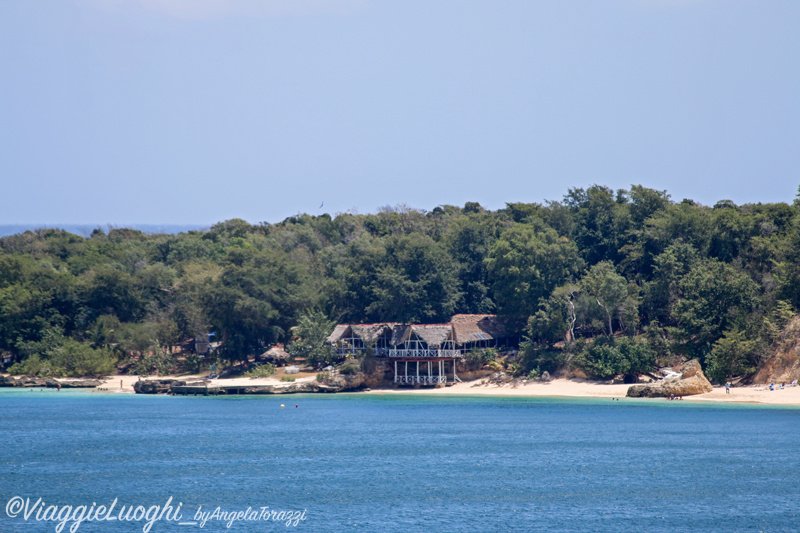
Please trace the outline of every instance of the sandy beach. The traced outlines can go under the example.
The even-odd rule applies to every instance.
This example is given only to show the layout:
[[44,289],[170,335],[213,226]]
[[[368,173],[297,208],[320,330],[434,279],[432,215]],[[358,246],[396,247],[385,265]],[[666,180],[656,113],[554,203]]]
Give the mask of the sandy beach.
[[[517,385],[484,385],[479,381],[458,383],[451,386],[440,388],[383,388],[364,391],[358,394],[419,394],[435,396],[495,396],[520,397],[614,398],[625,399],[629,385],[599,383],[595,382],[561,379],[557,379],[547,383],[533,382]],[[765,386],[732,387],[730,394],[726,394],[724,387],[715,387],[713,391],[705,394],[684,397],[683,401],[705,402],[741,403],[800,406],[800,387],[778,387],[772,392]],[[210,383],[211,387],[260,385],[287,386],[291,384],[272,377],[252,379],[248,378],[218,379]],[[138,376],[118,376],[108,377],[98,389],[107,392],[133,393],[134,383],[139,380]],[[201,376],[188,376],[184,375],[150,379],[199,379]],[[312,381],[315,377],[299,377],[296,382]],[[651,401],[666,401],[658,398]]]
[[[557,379],[547,383],[533,382],[517,386],[511,385],[480,385],[480,382],[470,382],[458,383],[449,387],[436,389],[387,389],[367,391],[372,394],[416,394],[439,395],[542,397],[597,398],[617,398],[625,400],[627,391],[630,385],[620,384],[608,384],[593,382],[562,379]],[[732,387],[730,393],[726,395],[724,387],[720,386],[705,394],[684,397],[682,401],[734,403],[749,403],[800,406],[800,387],[787,387],[771,391],[765,386]],[[668,401],[663,398],[656,398],[648,401]]]

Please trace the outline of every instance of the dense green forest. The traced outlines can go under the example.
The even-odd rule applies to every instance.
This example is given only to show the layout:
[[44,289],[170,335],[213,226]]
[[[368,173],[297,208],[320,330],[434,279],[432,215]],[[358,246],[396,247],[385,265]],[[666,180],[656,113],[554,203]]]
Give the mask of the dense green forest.
[[[721,380],[754,372],[800,304],[800,202],[740,205],[723,199],[711,208],[689,200],[673,201],[667,193],[638,186],[616,191],[599,185],[570,189],[561,201],[510,204],[495,212],[471,202],[461,207],[443,205],[428,212],[403,206],[383,208],[374,214],[299,215],[275,224],[250,224],[238,218],[219,223],[205,231],[150,235],[130,229],[96,230],[87,238],[51,228],[0,238],[0,359],[14,373],[69,375],[111,373],[121,366],[142,373],[168,369],[175,346],[213,331],[222,343],[217,356],[228,361],[242,360],[278,342],[291,343],[295,326],[316,317],[338,322],[446,322],[454,313],[496,313],[505,319],[511,340],[520,344],[516,371],[533,374],[570,365],[598,378],[642,370],[671,358],[698,357],[711,377]],[[200,365],[201,359],[189,357],[186,365]]]

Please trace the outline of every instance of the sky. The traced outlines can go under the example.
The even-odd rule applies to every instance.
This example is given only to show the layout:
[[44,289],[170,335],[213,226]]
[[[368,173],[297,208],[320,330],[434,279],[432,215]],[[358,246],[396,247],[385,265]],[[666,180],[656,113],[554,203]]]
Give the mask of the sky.
[[436,0],[0,0],[0,224],[210,224],[232,218],[274,223],[297,214],[375,213],[380,207],[404,205],[425,210],[475,201],[492,210],[508,203],[561,200],[570,188],[601,184],[617,189],[639,184],[710,205],[724,198],[743,203],[793,201],[800,179],[800,2],[720,0]]

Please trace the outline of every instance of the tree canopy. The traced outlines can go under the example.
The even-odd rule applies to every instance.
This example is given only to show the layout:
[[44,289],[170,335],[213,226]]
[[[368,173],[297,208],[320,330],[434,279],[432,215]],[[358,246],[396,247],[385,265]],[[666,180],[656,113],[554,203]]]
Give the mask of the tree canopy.
[[636,185],[622,191],[597,185],[569,189],[563,200],[540,203],[508,203],[504,209],[488,210],[476,202],[440,206],[429,212],[405,206],[385,207],[373,214],[298,215],[274,224],[251,224],[239,218],[221,222],[206,230],[171,235],[143,233],[132,229],[95,230],[88,238],[55,229],[40,229],[0,239],[0,358],[39,373],[88,373],[82,359],[103,370],[143,354],[169,352],[172,346],[214,332],[221,343],[220,355],[232,361],[242,360],[276,343],[294,343],[296,351],[316,349],[323,326],[333,322],[445,322],[455,313],[496,313],[505,318],[511,338],[526,339],[531,350],[563,341],[567,346],[595,342],[581,354],[596,376],[652,359],[647,347],[698,358],[712,366],[717,377],[751,372],[774,337],[775,317],[794,313],[800,302],[800,203],[737,205],[725,199],[710,207],[689,200],[673,201],[668,193]]

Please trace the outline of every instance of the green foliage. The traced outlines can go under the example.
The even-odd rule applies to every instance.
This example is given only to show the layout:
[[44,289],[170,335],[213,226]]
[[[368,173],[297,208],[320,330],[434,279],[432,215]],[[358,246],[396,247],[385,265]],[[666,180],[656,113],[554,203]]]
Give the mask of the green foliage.
[[330,374],[327,372],[323,373],[318,373],[316,376],[316,380],[321,383],[323,382],[330,377]]
[[245,373],[244,375],[253,379],[258,378],[264,378],[269,377],[275,374],[276,370],[276,366],[270,363],[259,365]]
[[[79,372],[77,361],[87,361],[101,370],[117,359],[134,371],[161,373],[176,368],[172,350],[214,331],[221,346],[213,354],[221,362],[241,362],[277,343],[286,343],[296,355],[321,364],[335,361],[322,340],[330,333],[329,317],[341,322],[447,322],[454,313],[497,313],[508,319],[511,344],[522,338],[519,363],[525,372],[568,366],[588,352],[593,337],[645,334],[650,347],[666,362],[674,353],[704,359],[727,372],[749,372],[781,338],[788,320],[800,305],[800,203],[742,204],[722,200],[711,208],[689,200],[673,202],[667,193],[633,184],[625,191],[596,185],[570,189],[561,201],[509,204],[495,212],[475,203],[439,206],[429,213],[404,206],[386,207],[373,214],[297,215],[275,224],[251,224],[239,218],[221,222],[206,230],[174,235],[150,235],[124,228],[93,232],[89,239],[51,228],[0,238],[0,352],[10,355],[16,370],[38,374]],[[596,347],[586,367],[601,376],[617,365],[619,348],[615,343],[612,349]],[[182,364],[196,372],[206,361],[190,356]],[[375,361],[368,357],[359,362],[366,372]]]
[[711,379],[719,383],[723,383],[733,377],[750,374],[756,371],[754,362],[757,343],[753,340],[748,340],[743,332],[738,330],[726,331],[723,337],[716,341],[707,359],[706,372]]
[[727,264],[710,259],[693,268],[678,284],[683,297],[673,307],[673,316],[677,321],[679,328],[674,331],[680,343],[679,348],[691,357],[698,357],[704,363],[714,343],[723,336],[723,332],[744,325],[747,316],[757,304],[757,286],[748,275]]
[[497,356],[497,350],[493,348],[488,348],[482,349],[474,348],[466,354],[465,359],[470,369],[479,369],[491,362],[496,360]]
[[287,351],[294,359],[304,358],[309,365],[326,364],[333,362],[335,357],[326,341],[333,328],[333,322],[329,320],[325,314],[319,311],[308,311],[299,318],[298,325],[291,329],[295,339],[287,347]]
[[655,364],[655,352],[646,341],[625,338],[619,339],[608,339],[600,337],[587,344],[576,357],[575,364],[593,378],[606,379],[622,374],[631,374],[636,375],[650,370]]
[[201,372],[207,366],[205,363],[205,357],[202,355],[194,353],[189,353],[185,358],[183,363],[185,368],[189,371],[194,373]]
[[613,319],[617,318],[621,330],[625,330],[625,319],[631,317],[635,320],[636,305],[634,298],[629,298],[628,285],[624,277],[618,274],[613,264],[607,261],[603,261],[591,267],[587,274],[581,279],[580,286],[583,292],[592,299],[603,309],[607,323],[606,333],[609,337],[613,335]]
[[347,362],[338,367],[337,370],[339,373],[347,375],[354,375],[360,371],[360,365],[353,362]]
[[282,376],[280,380],[282,382],[295,382],[296,380],[297,379],[293,376]]
[[86,343],[79,342],[68,338],[62,338],[57,344],[50,346],[41,354],[33,354],[21,362],[12,365],[9,369],[9,373],[14,374],[35,375],[47,377],[99,377],[108,375],[116,372],[116,359],[110,350],[103,348],[97,349]]
[[176,358],[172,353],[157,345],[152,345],[152,351],[143,353],[134,364],[132,368],[133,373],[144,376],[153,374],[164,375],[170,374],[176,368]]
[[513,327],[518,331],[524,326],[523,321],[536,312],[541,300],[547,298],[557,286],[561,285],[575,277],[583,269],[583,263],[579,256],[577,248],[568,238],[559,236],[552,228],[548,228],[539,222],[533,225],[516,224],[505,231],[492,247],[490,254],[486,261],[487,270],[493,281],[492,289],[499,313],[508,319]]

